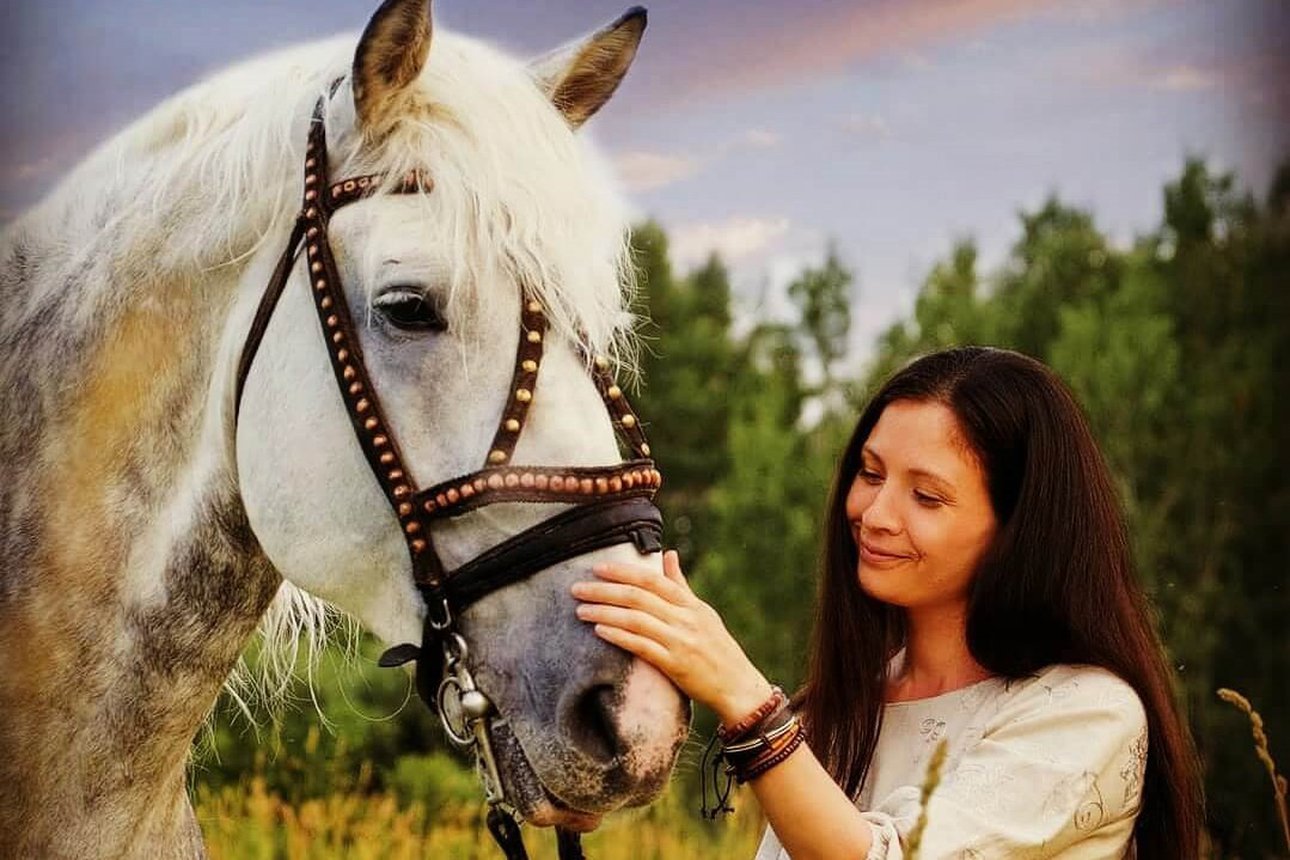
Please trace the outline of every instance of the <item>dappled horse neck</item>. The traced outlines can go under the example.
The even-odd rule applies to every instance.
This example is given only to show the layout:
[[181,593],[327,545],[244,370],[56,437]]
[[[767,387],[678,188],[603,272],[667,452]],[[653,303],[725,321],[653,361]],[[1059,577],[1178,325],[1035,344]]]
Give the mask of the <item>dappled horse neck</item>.
[[[88,797],[113,806],[120,828],[161,826],[159,797],[183,798],[183,773],[193,730],[199,725],[280,582],[259,555],[223,461],[203,453],[213,415],[206,409],[223,327],[243,265],[231,266],[198,278],[192,265],[167,269],[145,251],[158,246],[166,224],[151,225],[157,235],[126,247],[111,214],[125,211],[129,202],[87,199],[64,227],[78,238],[73,242],[41,220],[61,214],[57,206],[44,206],[5,232],[0,349],[0,386],[9,396],[0,432],[0,458],[5,463],[0,509],[5,525],[0,598],[0,783],[22,789],[4,793],[0,812],[0,856],[40,856],[56,849],[41,839],[76,841],[77,826],[50,798]],[[91,817],[102,829],[83,843],[110,846],[131,836]],[[10,853],[6,841],[21,834],[33,841]]]

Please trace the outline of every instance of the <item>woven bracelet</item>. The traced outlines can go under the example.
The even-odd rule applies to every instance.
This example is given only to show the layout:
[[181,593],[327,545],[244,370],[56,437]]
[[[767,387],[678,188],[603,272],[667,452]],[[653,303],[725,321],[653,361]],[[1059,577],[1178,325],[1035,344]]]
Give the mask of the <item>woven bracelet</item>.
[[748,734],[788,699],[779,686],[773,686],[771,696],[760,705],[754,711],[732,726],[719,725],[717,731],[718,737],[723,747],[741,739]]

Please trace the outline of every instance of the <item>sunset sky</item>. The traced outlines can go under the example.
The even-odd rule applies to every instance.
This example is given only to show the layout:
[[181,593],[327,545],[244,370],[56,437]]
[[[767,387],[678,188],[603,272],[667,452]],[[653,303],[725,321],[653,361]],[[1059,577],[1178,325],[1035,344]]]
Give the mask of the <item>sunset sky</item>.
[[[1201,154],[1262,194],[1276,162],[1290,153],[1290,3],[1273,0],[805,0],[796,2],[658,0],[637,62],[616,97],[587,128],[613,160],[640,213],[660,220],[672,238],[675,260],[685,268],[717,249],[733,268],[742,316],[783,312],[782,285],[803,266],[818,261],[830,239],[857,273],[855,346],[862,355],[876,333],[908,309],[926,271],[960,235],[977,237],[986,269],[999,263],[1018,234],[1016,212],[1038,206],[1049,192],[1094,211],[1099,225],[1122,244],[1159,222],[1162,183],[1178,174],[1186,154]],[[0,218],[10,220],[102,139],[172,92],[236,60],[269,48],[362,28],[376,0],[44,1],[8,4],[0,16],[0,106],[7,118],[0,161]],[[630,4],[597,0],[437,0],[436,24],[494,41],[522,56],[537,55],[613,19]]]

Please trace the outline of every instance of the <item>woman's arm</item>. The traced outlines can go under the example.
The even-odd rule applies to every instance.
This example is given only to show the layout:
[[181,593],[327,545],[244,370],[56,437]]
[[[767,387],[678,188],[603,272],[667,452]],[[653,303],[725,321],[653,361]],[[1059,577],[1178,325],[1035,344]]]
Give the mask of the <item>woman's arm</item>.
[[[730,635],[716,611],[692,592],[681,571],[675,551],[663,555],[664,576],[639,565],[606,565],[594,569],[600,581],[575,584],[572,594],[579,600],[578,617],[594,624],[598,636],[654,664],[691,698],[711,708],[725,725],[734,725],[770,697],[773,688]],[[871,827],[805,744],[782,763],[749,782],[771,826],[793,860],[820,860],[864,858],[872,841]]]

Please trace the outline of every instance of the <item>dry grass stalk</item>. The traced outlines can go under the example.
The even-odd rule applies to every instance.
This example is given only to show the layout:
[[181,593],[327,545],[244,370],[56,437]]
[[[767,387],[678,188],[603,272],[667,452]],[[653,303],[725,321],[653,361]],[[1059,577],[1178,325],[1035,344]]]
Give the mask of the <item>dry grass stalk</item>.
[[1287,849],[1290,849],[1290,814],[1287,807],[1287,779],[1277,772],[1276,765],[1271,755],[1262,717],[1242,694],[1228,688],[1221,688],[1216,691],[1219,698],[1243,711],[1250,721],[1255,745],[1256,754],[1265,767],[1273,784],[1275,804]]
[[[342,789],[333,794],[292,803],[270,790],[263,775],[256,775],[240,783],[212,790],[200,785],[195,792],[195,809],[211,860],[493,860],[498,852],[483,824],[483,803],[440,806],[432,810],[420,802],[402,803],[390,793],[363,793]],[[697,821],[681,791],[673,790],[649,808],[616,814],[585,840],[587,855],[598,860],[669,860],[692,857],[752,857],[765,825],[750,797],[736,804],[739,810],[726,826],[716,827]],[[556,843],[550,832],[527,828],[524,837],[532,860],[556,860]]]
[[927,823],[929,799],[940,781],[942,768],[947,755],[948,741],[943,738],[937,745],[928,764],[928,769],[920,790],[920,809],[919,816],[908,838],[908,852],[910,860],[917,860],[921,839]]

